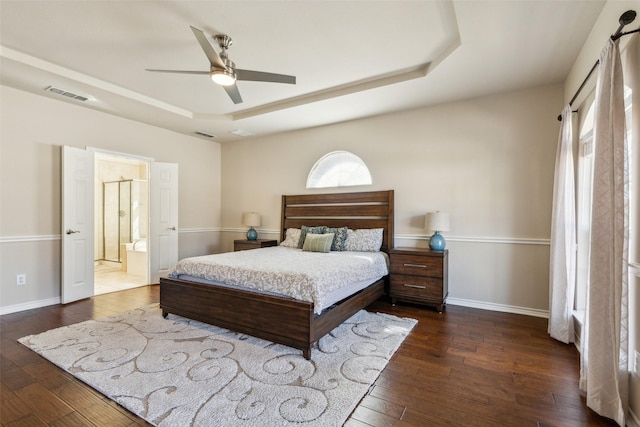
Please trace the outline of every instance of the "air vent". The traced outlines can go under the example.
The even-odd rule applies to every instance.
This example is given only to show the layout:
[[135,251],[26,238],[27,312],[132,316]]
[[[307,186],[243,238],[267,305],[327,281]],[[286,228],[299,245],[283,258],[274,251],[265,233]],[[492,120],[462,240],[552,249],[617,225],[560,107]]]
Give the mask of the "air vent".
[[213,135],[203,132],[199,131],[195,131],[195,134],[201,136],[208,138],[215,138],[215,135]]
[[78,100],[84,102],[94,98],[90,98],[92,97],[79,95],[69,91],[51,86],[49,86],[44,90],[73,99]]
[[246,137],[252,136],[256,135],[252,133],[244,130],[238,129],[235,130],[230,132],[231,133],[237,136]]

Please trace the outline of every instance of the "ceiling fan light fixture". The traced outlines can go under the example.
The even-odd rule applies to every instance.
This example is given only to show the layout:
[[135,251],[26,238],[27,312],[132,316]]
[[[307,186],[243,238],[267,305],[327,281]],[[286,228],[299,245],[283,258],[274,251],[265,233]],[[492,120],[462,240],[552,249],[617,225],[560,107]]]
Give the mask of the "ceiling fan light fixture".
[[230,72],[226,70],[214,70],[211,74],[212,81],[220,85],[225,86],[230,86],[234,84],[236,80],[235,74]]
[[238,89],[235,85],[236,80],[280,83],[295,84],[296,80],[295,76],[291,76],[250,70],[236,69],[235,63],[228,58],[227,50],[233,42],[229,36],[221,34],[213,36],[214,39],[220,47],[221,52],[217,53],[207,38],[203,31],[191,26],[191,29],[207,58],[210,65],[209,71],[171,70],[147,69],[149,71],[188,74],[193,74],[208,75],[213,82],[224,87],[227,94],[235,104],[239,104],[243,102],[242,98]]

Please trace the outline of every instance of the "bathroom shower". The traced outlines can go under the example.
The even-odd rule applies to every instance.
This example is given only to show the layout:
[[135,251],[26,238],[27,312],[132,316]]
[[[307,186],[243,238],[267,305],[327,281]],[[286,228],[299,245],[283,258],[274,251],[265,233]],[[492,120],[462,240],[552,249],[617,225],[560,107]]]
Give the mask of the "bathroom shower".
[[108,153],[97,153],[95,159],[94,234],[94,294],[100,294],[119,291],[148,284],[149,259],[146,242],[149,231],[149,203],[148,162],[125,156],[115,156]]
[[136,179],[124,179],[116,181],[103,182],[102,215],[102,253],[101,259],[107,261],[126,263],[126,243],[134,243],[142,239],[146,240],[148,224],[147,195],[147,181]]

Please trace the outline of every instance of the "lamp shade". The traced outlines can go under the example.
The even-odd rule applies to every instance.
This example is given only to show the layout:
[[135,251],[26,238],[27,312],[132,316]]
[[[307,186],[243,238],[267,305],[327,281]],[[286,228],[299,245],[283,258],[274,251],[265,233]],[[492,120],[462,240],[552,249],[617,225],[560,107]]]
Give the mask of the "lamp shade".
[[449,217],[448,213],[436,211],[427,213],[425,219],[425,229],[433,231],[448,231],[450,226]]
[[252,212],[247,212],[249,213],[244,213],[242,221],[243,225],[253,227],[260,226],[261,224],[261,217],[258,213]]

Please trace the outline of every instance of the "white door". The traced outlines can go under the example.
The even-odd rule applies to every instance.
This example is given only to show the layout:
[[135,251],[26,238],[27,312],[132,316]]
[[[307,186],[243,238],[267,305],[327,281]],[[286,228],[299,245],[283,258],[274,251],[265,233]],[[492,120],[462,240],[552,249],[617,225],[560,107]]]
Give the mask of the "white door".
[[165,277],[178,260],[178,164],[153,162],[150,166],[150,232],[149,236],[150,256],[150,284],[159,283],[159,277]]
[[93,203],[94,193],[94,157],[92,153],[85,150],[63,145],[62,162],[62,237],[61,299],[63,304],[94,296],[94,207]]

